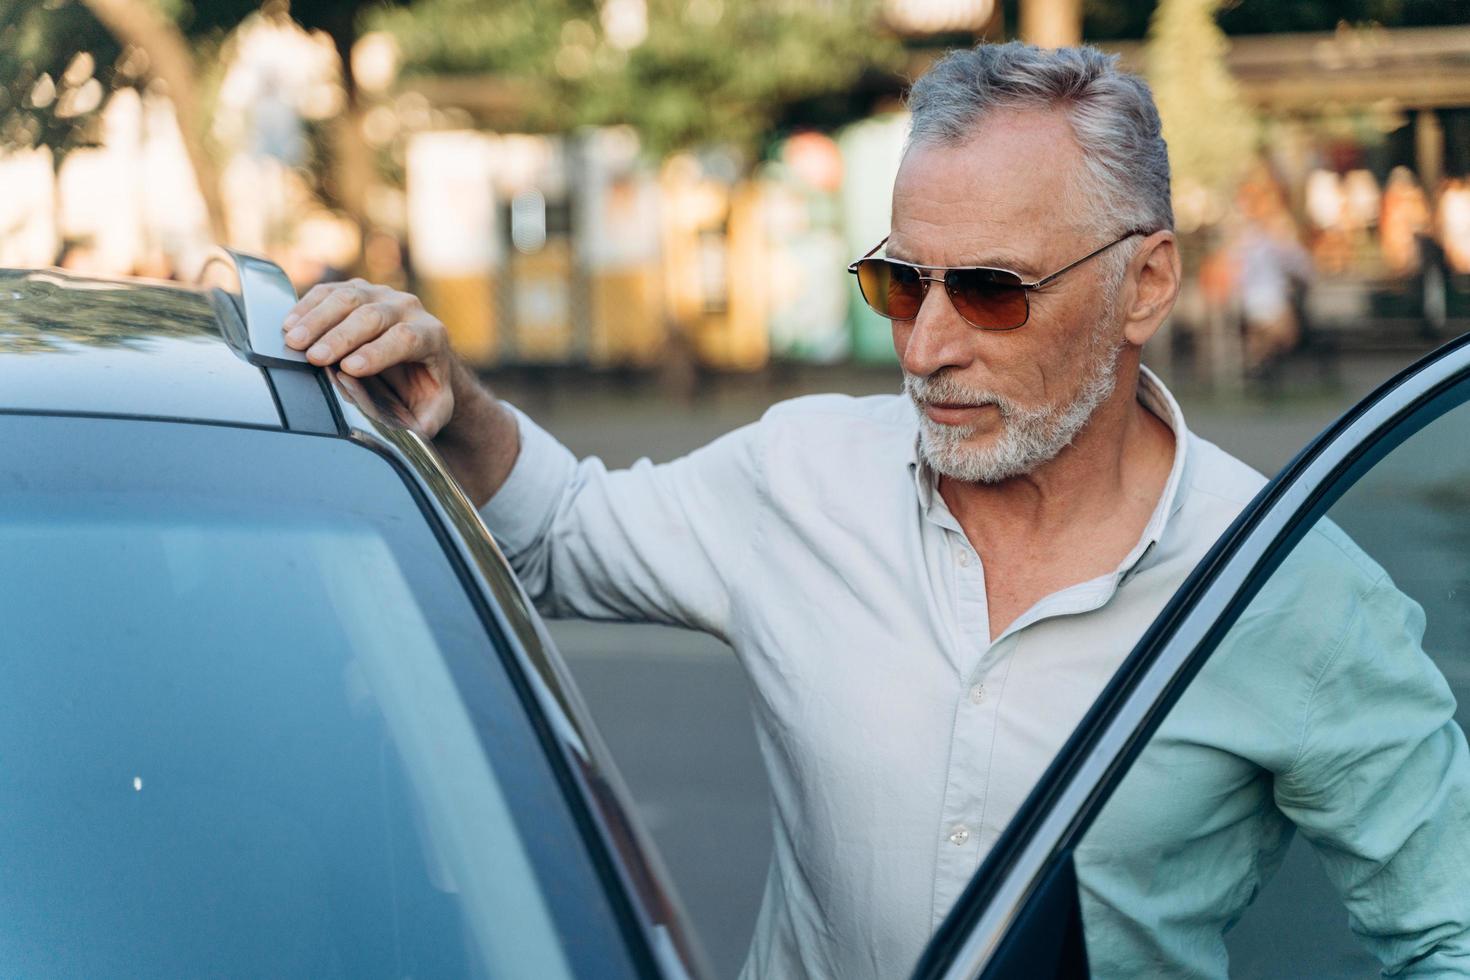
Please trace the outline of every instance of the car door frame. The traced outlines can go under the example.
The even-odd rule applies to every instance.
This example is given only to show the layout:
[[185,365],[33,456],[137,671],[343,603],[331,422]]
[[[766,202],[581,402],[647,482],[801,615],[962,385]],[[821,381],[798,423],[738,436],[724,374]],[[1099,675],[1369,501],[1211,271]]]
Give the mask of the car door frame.
[[357,379],[329,367],[323,372],[348,438],[380,455],[398,470],[432,525],[461,567],[469,593],[480,602],[518,669],[513,679],[528,686],[529,706],[566,789],[589,846],[590,855],[613,901],[641,973],[662,980],[696,980],[714,975],[651,839],[634,817],[633,801],[546,627],[474,505],[450,473],[431,443],[413,428],[412,417],[380,379]]
[[1050,765],[932,939],[913,975],[916,980],[931,980],[1013,975],[1017,964],[1027,963],[1027,976],[1075,976],[1086,962],[1079,928],[1074,928],[1077,899],[1071,854],[1119,782],[1223,636],[1297,541],[1363,474],[1414,433],[1470,397],[1470,336],[1467,332],[1396,375],[1327,428],[1258,493],[1206,555],[1137,644]]

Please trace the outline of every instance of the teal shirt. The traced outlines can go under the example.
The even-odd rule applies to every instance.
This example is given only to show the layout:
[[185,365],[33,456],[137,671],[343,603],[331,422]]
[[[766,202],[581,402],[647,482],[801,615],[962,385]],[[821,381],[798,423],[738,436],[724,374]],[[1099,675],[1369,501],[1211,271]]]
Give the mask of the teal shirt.
[[1228,963],[1223,937],[1279,866],[1296,828],[1313,844],[1346,909],[1351,928],[1383,963],[1385,976],[1470,977],[1470,756],[1449,685],[1421,647],[1425,621],[1421,607],[1393,585],[1386,573],[1331,522],[1323,520],[1300,542],[1221,643],[1139,758],[1075,853],[1088,950],[1094,976],[1106,978],[1153,976],[1226,977]]

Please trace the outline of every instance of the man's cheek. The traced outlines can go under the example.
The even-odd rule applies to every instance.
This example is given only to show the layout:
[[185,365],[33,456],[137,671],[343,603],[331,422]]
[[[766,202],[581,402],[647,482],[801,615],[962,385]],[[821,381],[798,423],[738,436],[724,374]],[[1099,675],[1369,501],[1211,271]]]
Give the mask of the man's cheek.
[[892,336],[895,353],[902,362],[913,328],[913,321],[895,321],[890,321],[892,329]]

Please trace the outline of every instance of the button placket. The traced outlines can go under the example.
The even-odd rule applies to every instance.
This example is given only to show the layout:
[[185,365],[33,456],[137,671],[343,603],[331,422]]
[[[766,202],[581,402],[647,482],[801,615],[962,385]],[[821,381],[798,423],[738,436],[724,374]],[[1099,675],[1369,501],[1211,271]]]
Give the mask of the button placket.
[[[936,925],[963,890],[987,844],[983,821],[988,784],[992,776],[993,747],[996,736],[996,703],[991,691],[987,689],[988,667],[969,672],[967,682],[956,691],[955,722],[950,767],[946,781],[942,819],[938,829],[942,850],[938,857],[932,914]],[[984,659],[993,663],[1001,651],[988,650]]]
[[985,662],[995,659],[989,638],[983,561],[963,535],[955,528],[947,543],[953,579],[957,637],[955,663],[958,686],[953,703],[953,729],[940,820],[935,830],[940,849],[935,856],[936,863],[932,910],[933,923],[936,927],[973,874],[982,837],[979,821],[983,814],[985,788],[990,777],[995,720],[994,705],[973,706],[970,691],[986,674]]

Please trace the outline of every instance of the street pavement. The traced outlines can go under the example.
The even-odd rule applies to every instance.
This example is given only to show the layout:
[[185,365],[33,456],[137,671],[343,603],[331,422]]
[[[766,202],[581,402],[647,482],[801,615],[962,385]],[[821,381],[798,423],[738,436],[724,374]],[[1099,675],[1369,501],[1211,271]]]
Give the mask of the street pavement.
[[[745,677],[726,646],[706,636],[655,626],[565,622],[551,624],[553,633],[618,764],[668,868],[717,976],[734,977],[743,963],[769,861],[768,788],[752,734]],[[498,393],[522,407],[579,455],[596,454],[616,468],[645,455],[657,461],[674,458],[759,415],[775,400],[815,391],[841,391],[857,395],[899,390],[897,369],[783,370],[762,376],[708,379],[689,396],[671,398],[642,380],[519,376],[491,379]],[[1192,429],[1270,476],[1332,420],[1423,351],[1390,351],[1342,356],[1326,374],[1309,364],[1296,365],[1272,390],[1213,393],[1178,384],[1174,386]],[[1242,923],[1232,974],[1265,977],[1283,940],[1264,929],[1253,939],[1251,918]],[[1314,860],[1294,849],[1280,878],[1321,888]],[[1261,904],[1300,908],[1295,895],[1268,892]],[[1349,975],[1364,964],[1351,956],[1342,965]]]

